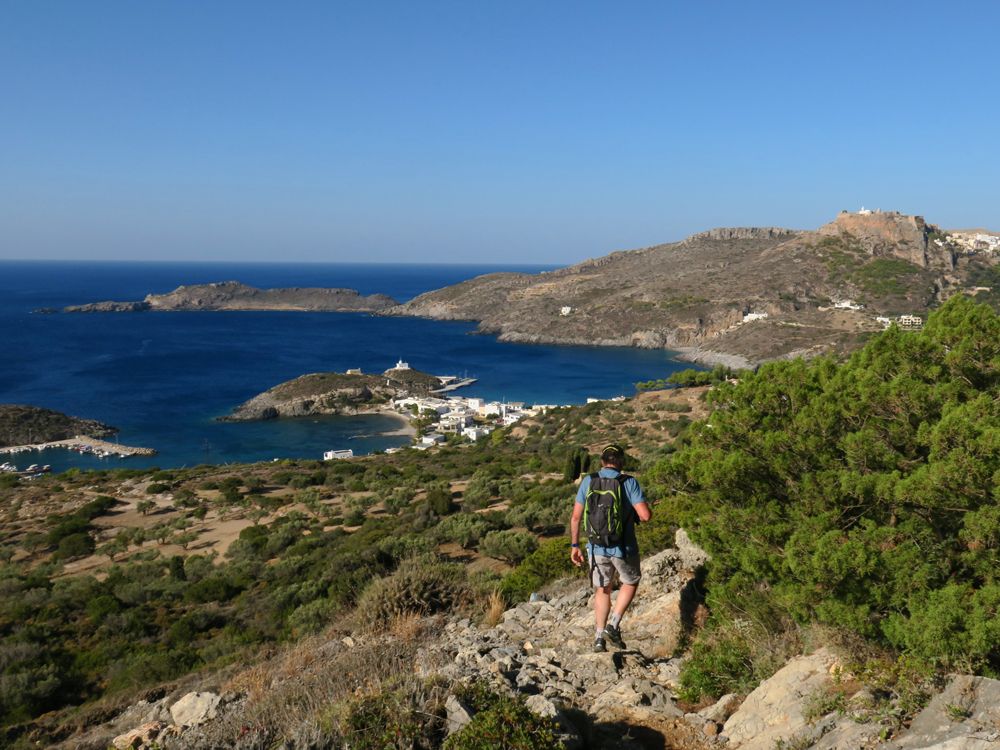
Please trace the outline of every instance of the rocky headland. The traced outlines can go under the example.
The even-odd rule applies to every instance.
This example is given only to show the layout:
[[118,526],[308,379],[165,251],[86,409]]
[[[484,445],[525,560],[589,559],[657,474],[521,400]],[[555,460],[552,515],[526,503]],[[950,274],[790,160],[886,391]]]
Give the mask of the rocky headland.
[[308,374],[279,384],[239,405],[230,415],[220,418],[225,421],[251,421],[315,415],[340,415],[384,411],[390,400],[408,395],[426,395],[443,385],[439,377],[410,369],[391,369],[382,374],[342,373],[330,372]]
[[82,313],[99,312],[183,311],[299,311],[322,312],[378,312],[398,304],[392,297],[383,294],[361,295],[357,290],[338,288],[289,288],[259,289],[234,281],[182,286],[166,294],[148,294],[143,301],[106,301],[65,307],[64,312]]
[[554,271],[537,274],[509,273],[489,274],[419,296],[381,314],[477,321],[482,332],[498,335],[501,340],[534,343],[618,345],[672,349],[691,361],[744,366],[769,359],[853,350],[869,333],[884,327],[876,318],[908,314],[920,316],[947,296],[968,286],[970,275],[993,262],[984,256],[969,258],[938,238],[945,236],[921,217],[888,212],[843,213],[815,232],[768,227],[719,228],[696,234],[679,242],[619,252]]
[[98,438],[110,437],[118,433],[118,429],[97,421],[67,415],[57,411],[29,405],[15,404],[0,404],[0,447],[16,446],[45,443],[70,439],[79,436]]

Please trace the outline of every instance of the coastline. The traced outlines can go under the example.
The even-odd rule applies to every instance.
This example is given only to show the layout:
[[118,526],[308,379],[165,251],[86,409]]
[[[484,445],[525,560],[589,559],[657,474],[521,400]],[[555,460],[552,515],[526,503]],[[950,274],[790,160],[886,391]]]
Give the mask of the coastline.
[[753,369],[756,365],[748,359],[740,355],[732,354],[710,350],[701,349],[697,347],[676,347],[669,350],[677,354],[677,359],[711,367],[719,364],[734,369]]

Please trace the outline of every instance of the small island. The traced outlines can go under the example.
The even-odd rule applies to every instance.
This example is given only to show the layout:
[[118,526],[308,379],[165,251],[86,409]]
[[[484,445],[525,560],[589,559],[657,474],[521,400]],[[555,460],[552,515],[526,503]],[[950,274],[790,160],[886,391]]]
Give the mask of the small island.
[[309,374],[281,383],[241,404],[229,415],[219,418],[224,421],[248,421],[317,415],[351,415],[363,413],[377,413],[396,414],[391,407],[392,400],[406,396],[424,396],[444,389],[451,378],[432,375],[411,369],[404,361],[381,374],[367,374],[357,370],[349,370],[345,373],[330,372]]
[[182,286],[166,294],[149,294],[141,301],[105,301],[64,307],[63,312],[76,313],[165,311],[294,311],[317,312],[380,312],[398,304],[396,300],[384,294],[362,295],[357,290],[341,288],[289,288],[259,289],[234,280],[207,284]]

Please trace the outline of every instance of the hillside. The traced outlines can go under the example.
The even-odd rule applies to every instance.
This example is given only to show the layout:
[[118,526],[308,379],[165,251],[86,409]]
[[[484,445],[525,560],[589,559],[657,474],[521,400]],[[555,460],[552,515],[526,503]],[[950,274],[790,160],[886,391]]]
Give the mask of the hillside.
[[80,435],[100,438],[113,436],[119,430],[97,421],[70,416],[56,411],[28,405],[0,404],[0,447],[34,444],[67,439]]
[[438,377],[410,369],[391,369],[382,374],[311,373],[279,384],[236,407],[231,415],[224,417],[224,421],[244,421],[326,414],[353,414],[385,406],[390,400],[408,395],[426,395],[443,385]]
[[182,286],[166,294],[148,294],[143,301],[106,301],[66,307],[63,311],[80,313],[93,312],[186,311],[251,311],[310,311],[373,312],[385,309],[397,304],[392,298],[381,294],[364,296],[352,289],[328,288],[295,288],[259,289],[234,281]]
[[[843,362],[830,357],[771,363],[716,385],[643,393],[634,399],[553,410],[477,442],[331,462],[298,461],[158,470],[73,472],[0,486],[0,571],[6,595],[0,599],[0,745],[105,750],[112,739],[135,730],[147,748],[483,747],[736,749],[989,748],[1000,730],[1000,595],[995,478],[1000,470],[1000,316],[958,295],[936,310],[921,331],[887,330]],[[592,654],[589,588],[568,558],[566,520],[578,473],[594,468],[593,447],[610,439],[626,442],[628,462],[653,504],[653,521],[638,527],[644,581],[622,629],[628,648]]]
[[[771,228],[714,229],[675,243],[616,253],[559,270],[538,274],[491,274],[425,294],[389,310],[385,314],[479,321],[481,331],[498,334],[502,340],[527,342],[622,345],[672,349],[695,361],[743,364],[802,354],[852,350],[871,333],[882,328],[876,316],[924,315],[950,293],[965,286],[971,269],[989,264],[981,258],[958,257],[953,248],[932,242],[940,232],[921,218],[888,213],[842,214],[816,232]],[[865,305],[863,311],[835,306],[839,301]]]

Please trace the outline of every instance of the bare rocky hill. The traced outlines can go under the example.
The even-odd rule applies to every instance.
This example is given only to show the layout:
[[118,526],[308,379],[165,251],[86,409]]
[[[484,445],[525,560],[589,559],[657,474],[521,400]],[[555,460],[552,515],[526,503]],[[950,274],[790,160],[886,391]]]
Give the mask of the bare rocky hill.
[[199,310],[208,311],[231,310],[340,311],[377,312],[397,304],[395,300],[383,294],[362,296],[356,290],[337,288],[296,288],[259,289],[234,281],[227,281],[209,284],[182,286],[166,294],[150,294],[142,301],[121,302],[109,301],[66,307],[64,312],[133,312],[150,310],[157,311],[182,311]]
[[952,248],[931,241],[938,229],[919,217],[888,213],[842,214],[816,232],[774,228],[720,228],[694,235],[680,242],[619,252],[551,272],[535,274],[494,273],[425,294],[384,314],[479,321],[481,331],[498,334],[502,341],[618,345],[673,349],[694,360],[745,364],[792,355],[850,350],[870,331],[882,329],[877,316],[919,315],[965,283],[972,260],[957,257]]

